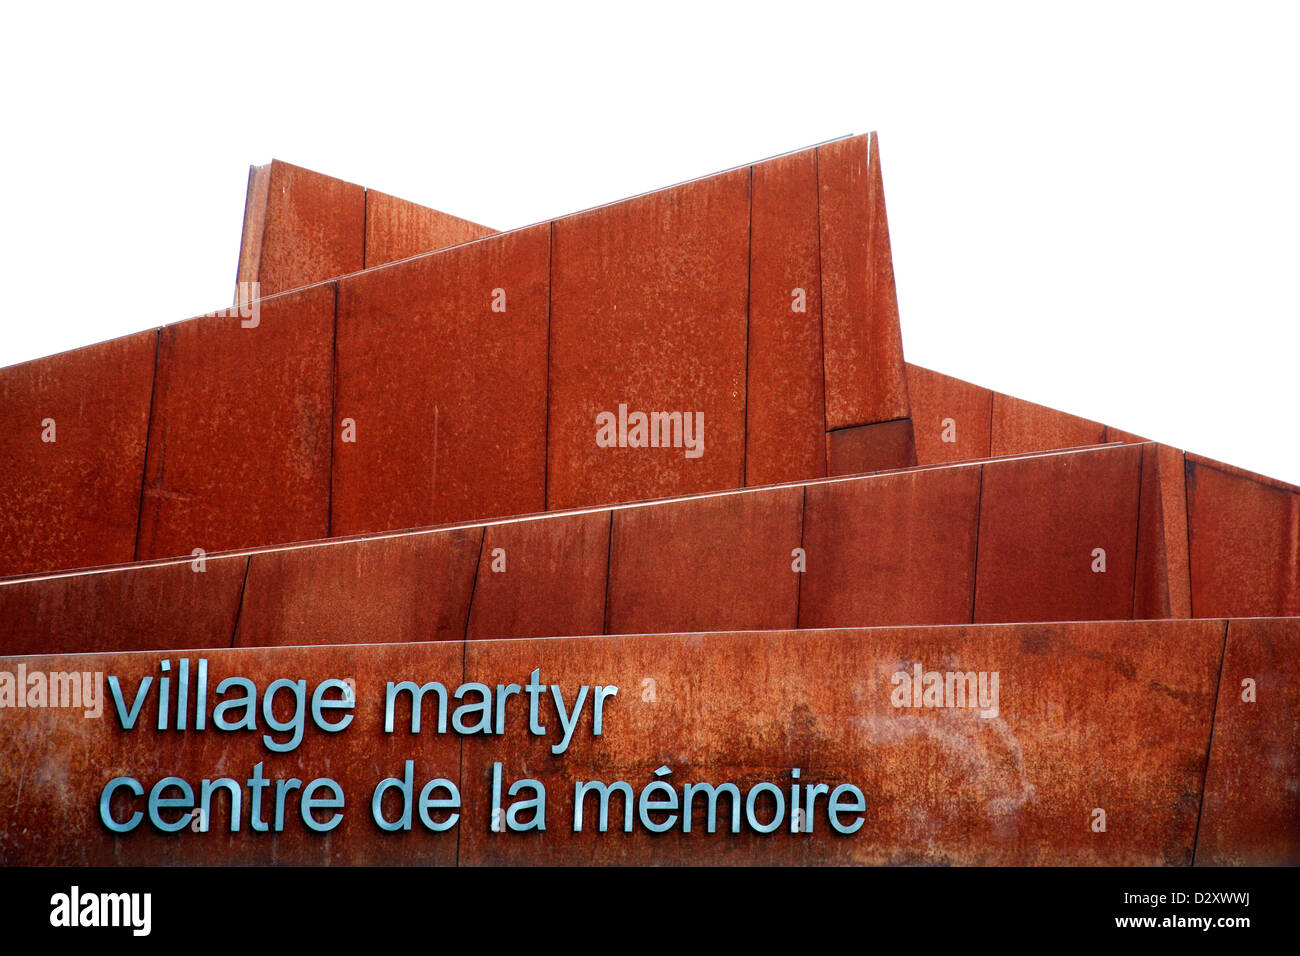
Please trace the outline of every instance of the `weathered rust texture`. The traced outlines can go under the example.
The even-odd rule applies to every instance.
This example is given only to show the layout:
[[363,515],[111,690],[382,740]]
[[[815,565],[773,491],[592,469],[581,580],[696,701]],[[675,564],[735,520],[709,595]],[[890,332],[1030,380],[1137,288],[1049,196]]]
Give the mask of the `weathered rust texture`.
[[185,649],[231,647],[248,560],[246,556],[214,556],[199,562],[191,560],[129,566],[99,572],[0,582],[0,655],[111,652],[181,648]]
[[326,537],[329,533],[330,436],[335,290],[324,285],[259,301],[256,317],[213,315],[171,325],[162,328],[136,557],[141,559],[165,557]]
[[1300,488],[1188,453],[1186,475],[1192,611],[1199,617],[1226,616],[1300,616]]
[[[1178,452],[1160,469],[1139,464],[1157,445],[1107,447],[1031,457],[949,465],[617,506],[609,510],[525,516],[511,520],[254,550],[240,630],[241,645],[345,642],[356,629],[387,629],[391,640],[449,639],[464,635],[467,601],[470,635],[485,638],[786,627],[953,624],[985,616],[1010,621],[1127,618],[1135,606],[1153,616],[1187,616],[1181,609],[1177,496]],[[54,628],[41,653],[68,652]],[[1105,549],[1105,572],[1101,567],[1095,549]]]
[[[749,242],[749,168],[742,168],[554,221],[550,361],[548,508],[559,509],[738,487],[744,485],[746,321]],[[627,413],[678,412],[694,424],[702,414],[704,443],[700,455],[687,458],[684,435],[666,447],[633,447],[634,435],[614,448],[597,445],[598,415],[620,416],[620,405]]]
[[910,417],[910,411],[877,138],[873,133],[830,142],[817,148],[825,367],[826,428],[830,430]]
[[679,500],[658,506],[622,508],[613,512],[607,633],[719,630],[793,627],[797,624],[799,577],[793,566],[802,531],[803,488],[791,487]]
[[1048,451],[1103,443],[1107,440],[1105,425],[1034,403],[995,392],[992,401],[992,432],[990,454],[995,456]]
[[259,281],[261,295],[267,296],[328,280],[364,268],[366,200],[364,187],[274,159],[268,166],[251,168],[237,278],[244,282]]
[[987,462],[983,468],[975,610],[975,622],[1127,619],[1132,615],[1142,447],[1129,445],[1080,452]]
[[[339,286],[332,507],[332,531],[336,536],[543,511],[545,503],[549,228],[542,224],[344,278]],[[349,420],[354,427],[351,442],[345,432]]]
[[134,556],[158,334],[151,330],[0,370],[0,576],[130,561]]
[[[69,708],[15,709],[0,724],[0,862],[7,864],[344,864],[639,863],[1088,864],[1187,865],[1191,860],[1224,624],[1214,621],[1113,623],[668,635],[208,651],[210,702],[220,678],[250,676],[261,691],[278,678],[354,680],[357,702],[352,726],[333,736],[308,725],[301,746],[286,755],[270,752],[258,731],[157,730],[153,696],[133,731],[121,730],[112,707],[97,721]],[[97,819],[99,792],[113,776],[132,775],[148,786],[173,773],[193,783],[226,775],[242,783],[257,761],[268,778],[333,776],[346,792],[342,823],[328,836],[305,831],[291,795],[284,834],[252,832],[246,788],[241,831],[231,835],[225,792],[203,832],[155,833],[149,825],[115,838]],[[696,796],[693,832],[623,833],[620,797],[612,798],[612,831],[595,833],[596,803],[590,796],[582,832],[572,831],[574,781],[628,781],[639,793],[662,765],[669,784],[736,782],[744,791],[765,780],[786,791],[787,814],[772,834],[705,832],[703,802]],[[411,734],[407,707],[399,704],[393,734],[383,733],[384,682],[440,680],[452,691],[464,678],[488,685],[524,684],[535,669],[544,685],[557,685],[571,709],[580,684],[590,689],[567,751],[554,753],[560,733],[550,693],[541,698],[542,736],[528,734],[526,696],[508,697],[504,735],[437,734],[433,704],[426,705],[420,734]],[[465,811],[457,828],[437,834],[416,819],[411,832],[384,833],[371,820],[370,796],[381,778],[402,775],[404,760],[414,759],[415,789],[436,776],[460,782]],[[895,675],[917,663],[925,670],[999,673],[998,716],[981,717],[972,707],[900,708],[891,703]],[[790,832],[789,793],[793,767],[803,783],[854,783],[866,794],[862,829],[850,836],[830,832],[824,795],[813,811],[813,832]],[[524,776],[541,780],[549,791],[545,832],[492,832],[491,764],[503,763],[503,791]],[[8,669],[101,671],[118,677],[131,700],[141,676],[159,677],[162,657],[179,667],[178,654],[143,654],[4,659]],[[601,737],[591,734],[594,685],[619,687],[605,702]],[[119,821],[144,802],[120,792],[109,808]],[[774,808],[770,791],[754,802],[756,819],[770,821]],[[1108,814],[1104,834],[1091,828],[1096,807]],[[731,825],[727,796],[720,798],[722,829]]]
[[538,637],[600,634],[604,631],[611,514],[605,511],[568,515],[556,515],[536,520],[509,521],[486,526],[468,628],[469,639]]
[[807,567],[800,593],[800,627],[967,623],[971,620],[980,493],[979,466],[924,470],[845,481],[808,485],[804,534]]
[[[515,734],[465,739],[464,786],[470,804],[461,838],[461,864],[1098,864],[1183,865],[1190,864],[1223,624],[1120,623],[677,635],[469,644],[465,672],[490,685],[515,680],[537,668],[544,682],[562,687],[570,700],[576,685],[617,685],[620,692],[608,702],[599,739],[584,714],[565,754],[553,754],[553,716],[543,738]],[[597,832],[599,800],[588,795],[582,832],[573,832],[574,781],[628,781],[638,795],[661,766],[678,794],[685,782],[738,783],[742,793],[764,780],[783,788],[788,810],[778,833],[706,833],[705,798],[695,799],[692,832],[648,833],[635,812],[635,833],[624,834],[621,797],[612,797],[609,832]],[[892,675],[917,663],[938,672],[999,671],[999,715],[986,720],[968,710],[894,708]],[[849,837],[831,832],[825,817],[814,813],[813,833],[791,833],[788,795],[794,767],[801,770],[800,782],[853,783],[864,789],[867,806],[861,831]],[[492,763],[502,762],[504,782],[531,777],[546,783],[549,815],[546,832],[493,833],[489,824]],[[769,793],[755,804],[763,823],[773,818]],[[1108,813],[1105,834],[1091,829],[1098,806]],[[728,797],[720,798],[722,830],[730,826]]]
[[364,266],[368,269],[413,256],[430,252],[494,234],[495,229],[370,189],[365,192],[365,227]]
[[[417,788],[431,778],[459,779],[460,743],[453,734],[412,738],[407,724],[403,733],[383,734],[384,682],[440,679],[453,688],[461,682],[462,642],[272,648],[3,659],[0,669],[14,672],[21,662],[31,671],[104,673],[106,702],[100,719],[86,718],[81,708],[7,709],[0,724],[0,864],[5,865],[423,865],[450,865],[456,862],[457,831],[433,832],[416,823],[412,832],[385,833],[370,818],[370,799],[376,785],[387,776],[402,777],[405,759],[416,761]],[[198,793],[202,779],[232,778],[242,789],[240,830],[230,833],[230,794],[219,789],[204,833],[192,817],[178,833],[160,833],[145,816],[136,831],[116,836],[100,822],[98,810],[102,787],[118,776],[134,776],[145,788],[144,799],[119,789],[110,805],[115,819],[127,821],[134,810],[145,811],[150,788],[167,776],[182,777]],[[306,680],[309,696],[323,679],[353,680],[357,699],[352,725],[337,733],[322,732],[309,720],[300,746],[288,753],[275,753],[263,744],[264,733],[279,743],[291,739],[291,733],[273,731],[262,715],[263,691],[277,679]],[[341,823],[327,834],[308,831],[299,812],[303,786],[287,792],[284,832],[252,829],[251,788],[245,785],[259,762],[265,779],[307,782],[327,776],[342,784],[346,802]],[[208,707],[241,695],[239,690],[215,693],[220,680],[233,676],[249,677],[257,683],[257,730],[218,731],[210,714],[205,731],[194,732],[194,704],[198,696],[197,661],[209,660]],[[174,711],[167,730],[158,730],[159,678],[170,676],[170,702],[175,708],[180,658],[190,660],[189,718],[186,731],[176,731]],[[128,706],[132,705],[142,676],[154,678],[134,730],[122,730],[107,685],[107,676],[118,676]],[[274,826],[275,783],[261,794],[261,819]],[[291,694],[281,691],[275,713],[282,722],[291,716]],[[160,815],[169,824],[189,815],[181,809],[162,809]],[[350,712],[325,711],[331,721]],[[339,811],[317,810],[320,821]],[[395,800],[386,805],[396,818]],[[341,700],[341,689],[328,696]]]
[[754,485],[818,478],[826,474],[826,453],[820,436],[825,430],[825,414],[816,150],[805,150],[753,165],[752,170],[752,222],[750,260],[746,428],[745,484]]
[[1196,849],[1196,865],[1300,865],[1300,618],[1266,620],[1237,620],[1229,621]]
[[990,454],[993,394],[991,390],[910,363],[906,366],[918,464],[925,464],[988,458]]
[[463,640],[483,533],[479,527],[410,535],[346,541],[313,547],[278,550],[252,555],[236,641],[241,646],[305,645],[382,642]]
[[1190,596],[1190,576],[1188,552],[1187,509],[1184,452],[1168,446],[1149,443],[1142,445],[1141,498],[1139,508],[1139,534],[1133,617],[1139,619],[1187,618],[1192,616]]
[[826,434],[828,472],[832,477],[911,467],[918,463],[911,419],[903,419],[898,421],[880,423],[836,430]]

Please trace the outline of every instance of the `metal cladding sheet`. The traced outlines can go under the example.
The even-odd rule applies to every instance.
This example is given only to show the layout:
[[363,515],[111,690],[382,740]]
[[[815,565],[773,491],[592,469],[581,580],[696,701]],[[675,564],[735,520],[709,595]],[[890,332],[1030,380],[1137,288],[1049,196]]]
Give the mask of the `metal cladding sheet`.
[[857,474],[910,467],[918,464],[912,422],[909,418],[896,421],[886,422],[841,429],[826,433],[827,471],[832,476]]
[[158,558],[325,537],[329,534],[330,440],[335,292],[330,284],[256,301],[248,319],[237,313],[208,316],[162,328],[136,558]]
[[548,507],[557,510],[744,486],[750,172],[745,167],[554,221],[550,357]]
[[0,655],[132,651],[165,648],[204,648],[232,646],[249,559],[244,554],[129,566],[109,571],[0,582]]
[[1266,620],[1235,620],[1228,622],[1225,648],[1196,853],[1196,865],[1300,865],[1300,618]]
[[816,150],[804,150],[752,166],[752,223],[750,261],[746,429],[745,484],[752,485],[811,479],[826,475],[825,449],[820,435],[825,431],[824,382]]
[[413,256],[430,252],[494,234],[496,230],[371,189],[366,191],[365,244],[365,268],[371,268]]
[[1300,616],[1300,489],[1198,456],[1186,455],[1186,489],[1191,575],[1191,610],[1198,616]]
[[[267,296],[324,281],[364,268],[365,216],[365,187],[276,160],[260,173],[255,169],[250,184],[245,215],[245,234],[238,277],[243,281],[259,281],[261,295]],[[264,189],[258,181],[258,175],[267,177]],[[266,206],[258,213],[257,204],[264,201]]]
[[242,646],[266,646],[293,643],[317,645],[363,642],[463,640],[483,533],[481,528],[463,528],[425,534],[339,542],[322,547],[278,550],[251,555],[235,644]]
[[332,506],[332,534],[341,535],[545,511],[549,226],[541,225],[497,236],[342,279],[339,286]]
[[974,621],[981,623],[1033,620],[1124,620],[1132,615],[1142,455],[1141,446],[1120,446],[1089,451],[987,462],[983,467]]
[[992,402],[992,429],[990,455],[995,456],[1040,452],[1105,443],[1107,439],[1107,427],[1102,424],[1031,402],[994,392]]
[[[0,864],[247,864],[741,863],[1104,864],[1188,865],[1192,855],[1222,640],[1223,622],[1113,622],[906,629],[749,632],[226,650],[3,660],[7,672],[102,674],[107,699],[98,717],[74,707],[14,708],[0,723]],[[445,721],[440,720],[441,691],[431,685],[422,698],[420,730],[412,731],[412,692],[433,682],[446,692]],[[394,696],[391,731],[385,730],[386,685],[413,682]],[[611,786],[602,833],[600,793],[592,784]],[[718,788],[710,832],[709,794],[700,784]],[[232,794],[238,794],[238,832],[232,832]],[[129,730],[120,717],[139,705]]]
[[134,558],[158,335],[152,330],[0,370],[0,576],[130,561]]
[[988,389],[909,363],[907,369],[918,464],[925,464],[986,458],[990,455],[993,393]]
[[832,142],[817,148],[826,390],[826,426],[828,430],[908,418],[910,409],[877,139],[873,133]]

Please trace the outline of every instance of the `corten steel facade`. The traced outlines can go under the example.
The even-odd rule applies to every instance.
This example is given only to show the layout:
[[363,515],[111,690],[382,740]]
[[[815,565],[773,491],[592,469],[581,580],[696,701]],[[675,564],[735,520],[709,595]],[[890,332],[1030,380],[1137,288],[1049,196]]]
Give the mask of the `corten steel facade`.
[[[0,863],[1068,863],[1087,864],[1300,863],[1300,489],[903,362],[878,145],[874,134],[836,141],[506,233],[277,161],[250,172],[235,308],[0,371]],[[573,717],[571,746],[557,753],[543,734],[379,732],[387,683],[410,678],[503,689],[537,671],[555,689],[614,687],[600,734],[592,709]],[[358,718],[348,734],[308,726],[290,751],[263,745],[261,732],[199,731],[198,661],[205,677],[351,679]],[[311,825],[258,828],[249,790],[223,794],[201,833],[179,825],[186,807],[118,832],[147,802],[122,785],[99,801],[106,781],[232,778],[231,790],[260,763],[268,778],[310,780],[328,766],[349,797],[328,840]],[[102,696],[103,716],[5,698],[4,674],[111,673],[144,715],[129,729]],[[442,777],[461,791],[458,824],[391,831],[372,820],[369,793],[411,760],[416,784]],[[548,791],[547,828],[501,832],[488,796],[525,775]],[[762,794],[757,817],[714,819],[680,789],[694,780]],[[582,780],[628,781],[633,800],[613,799],[608,832],[574,817]],[[921,693],[922,674],[989,677],[983,709]],[[634,818],[635,795],[658,780],[679,805]],[[845,833],[826,814],[850,783],[863,795]],[[636,414],[665,413],[654,444],[636,440]]]

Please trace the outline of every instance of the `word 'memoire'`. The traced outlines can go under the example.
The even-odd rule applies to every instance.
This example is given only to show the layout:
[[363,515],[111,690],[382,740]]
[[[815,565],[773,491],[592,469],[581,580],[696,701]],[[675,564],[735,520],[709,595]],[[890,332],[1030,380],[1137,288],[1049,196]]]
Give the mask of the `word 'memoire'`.
[[602,448],[684,448],[686,458],[700,458],[704,451],[704,412],[654,411],[649,413],[638,411],[629,413],[627,403],[619,403],[618,412],[602,411],[596,415],[596,445]]
[[890,681],[894,688],[889,697],[894,708],[912,707],[919,708],[976,708],[979,716],[988,719],[997,718],[999,711],[999,671],[954,672],[924,671],[921,662],[915,662],[911,673],[900,671],[894,673]]

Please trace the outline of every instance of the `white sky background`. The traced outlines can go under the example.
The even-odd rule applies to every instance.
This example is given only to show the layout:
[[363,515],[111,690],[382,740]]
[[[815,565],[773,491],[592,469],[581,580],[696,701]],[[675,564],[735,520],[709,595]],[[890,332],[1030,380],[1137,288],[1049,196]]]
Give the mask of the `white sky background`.
[[185,6],[7,4],[0,16],[4,205],[0,255],[6,310],[0,325],[0,367],[228,306],[232,296],[248,167],[277,157],[503,229],[538,221],[849,133],[879,130],[906,355],[912,362],[1300,484],[1300,5],[1228,4],[710,4],[494,5],[457,2],[444,8],[210,3],[200,13]]

